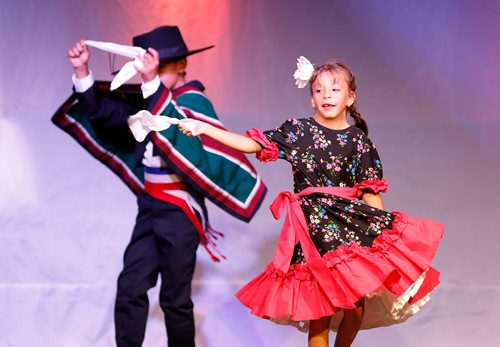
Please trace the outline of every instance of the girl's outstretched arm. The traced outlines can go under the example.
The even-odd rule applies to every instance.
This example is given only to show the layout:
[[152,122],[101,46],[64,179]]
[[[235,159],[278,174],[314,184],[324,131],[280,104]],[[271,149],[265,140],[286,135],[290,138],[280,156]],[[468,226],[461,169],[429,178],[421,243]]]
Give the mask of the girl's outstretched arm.
[[[235,133],[215,127],[210,124],[200,121],[192,119],[184,119],[178,124],[179,129],[187,136],[193,136],[206,135],[231,148],[244,153],[255,153],[261,151],[262,149],[261,145],[254,140],[248,137]],[[194,129],[192,131],[188,129]]]
[[383,210],[384,208],[383,202],[381,197],[379,193],[375,193],[365,192],[362,196],[363,199],[367,205]]

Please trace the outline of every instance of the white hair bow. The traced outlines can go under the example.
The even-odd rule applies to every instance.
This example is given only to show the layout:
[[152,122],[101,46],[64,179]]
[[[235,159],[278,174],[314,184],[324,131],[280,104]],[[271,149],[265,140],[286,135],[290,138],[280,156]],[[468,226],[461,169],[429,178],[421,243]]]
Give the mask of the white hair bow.
[[304,56],[300,56],[297,60],[297,68],[293,75],[296,84],[298,88],[304,88],[307,84],[312,76],[314,72],[314,67],[312,63],[306,58]]
[[142,62],[136,57],[143,56],[147,51],[141,47],[124,45],[108,42],[95,41],[91,40],[86,40],[85,43],[89,46],[93,47],[112,53],[127,57],[134,58],[134,60],[127,63],[122,67],[111,83],[110,90],[114,90],[133,77],[137,72],[137,71],[134,65],[139,68],[143,67]]

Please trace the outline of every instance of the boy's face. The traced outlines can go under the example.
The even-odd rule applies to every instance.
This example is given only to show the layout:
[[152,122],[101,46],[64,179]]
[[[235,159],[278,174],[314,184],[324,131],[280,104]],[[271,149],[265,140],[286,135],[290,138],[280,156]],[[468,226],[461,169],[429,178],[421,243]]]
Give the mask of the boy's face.
[[163,84],[169,89],[173,89],[185,83],[184,75],[187,63],[187,61],[185,58],[177,61],[173,61],[161,62],[158,69],[158,74]]

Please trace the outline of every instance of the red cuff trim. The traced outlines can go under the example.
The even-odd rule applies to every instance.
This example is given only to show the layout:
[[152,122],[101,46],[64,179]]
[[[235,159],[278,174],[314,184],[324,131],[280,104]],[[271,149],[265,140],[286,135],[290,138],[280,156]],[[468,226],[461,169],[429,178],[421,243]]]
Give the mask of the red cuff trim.
[[267,137],[263,134],[261,130],[255,128],[251,128],[246,132],[246,136],[256,141],[263,146],[262,150],[256,153],[256,157],[259,161],[263,162],[274,161],[278,159],[278,148],[276,143],[269,141]]
[[361,197],[364,192],[378,193],[380,192],[384,193],[387,191],[388,187],[388,182],[384,179],[381,180],[375,179],[371,180],[366,180],[360,183],[358,183],[354,186],[357,190],[356,194],[358,198]]

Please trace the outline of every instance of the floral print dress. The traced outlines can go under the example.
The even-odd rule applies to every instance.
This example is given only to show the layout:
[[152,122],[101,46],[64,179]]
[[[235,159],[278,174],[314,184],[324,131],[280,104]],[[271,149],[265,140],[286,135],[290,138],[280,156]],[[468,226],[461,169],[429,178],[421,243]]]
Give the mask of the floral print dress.
[[[382,180],[382,165],[375,147],[368,137],[358,128],[351,126],[343,130],[335,130],[324,127],[311,118],[306,119],[292,119],[286,122],[280,127],[264,132],[265,136],[271,141],[277,144],[279,158],[286,160],[292,165],[295,193],[310,187],[327,186],[350,187],[367,180]],[[312,194],[301,199],[301,205],[305,215],[313,242],[321,256],[343,244],[347,246],[352,242],[369,247],[382,230],[390,226],[394,217],[389,213],[369,206],[361,202],[338,197],[319,194]],[[304,262],[299,243],[294,251],[293,263]]]
[[[440,223],[411,217],[399,212],[389,212],[369,206],[355,198],[315,191],[301,196],[301,192],[319,187],[334,187],[338,190],[345,188],[353,190],[358,198],[366,191],[374,193],[385,192],[388,183],[383,179],[382,165],[375,146],[363,131],[353,126],[338,131],[322,126],[312,118],[288,119],[280,126],[264,132],[253,128],[246,134],[261,144],[263,148],[256,157],[263,162],[279,159],[287,160],[292,166],[295,196],[291,200],[298,200],[306,225],[307,243],[316,250],[321,264],[315,263],[304,254],[302,242],[296,242],[289,267],[284,271],[276,265],[277,255],[262,274],[251,281],[237,293],[237,298],[258,316],[276,321],[295,325],[302,330],[308,330],[308,320],[333,315],[331,328],[335,330],[338,326],[341,315],[336,315],[344,308],[353,309],[355,302],[364,297],[366,312],[362,329],[402,322],[417,312],[429,299],[429,294],[438,284],[439,273],[430,266],[444,229]],[[282,247],[279,243],[276,255]],[[290,239],[289,235],[279,239]]]

